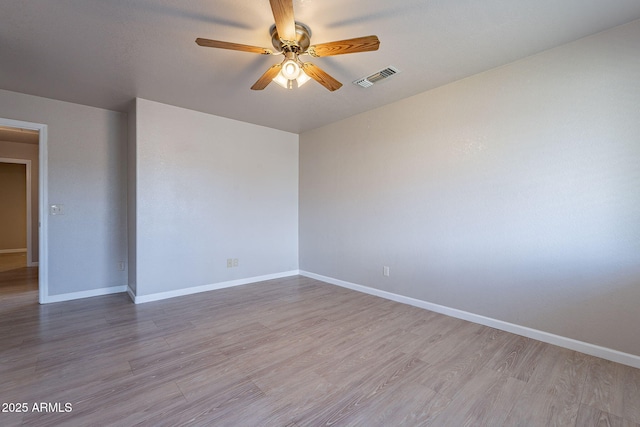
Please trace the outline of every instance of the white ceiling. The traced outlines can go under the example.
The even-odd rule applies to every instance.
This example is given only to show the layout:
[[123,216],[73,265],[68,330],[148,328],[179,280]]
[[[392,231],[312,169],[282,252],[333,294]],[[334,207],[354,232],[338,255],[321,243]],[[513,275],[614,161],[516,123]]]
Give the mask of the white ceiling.
[[[2,0],[0,6],[0,88],[87,105],[123,111],[134,96],[297,133],[318,127],[572,41],[640,18],[640,0],[351,0],[294,0],[295,18],[311,27],[313,44],[375,34],[381,42],[379,51],[304,60],[314,62],[345,85],[333,94],[312,80],[300,89],[286,90],[272,83],[263,92],[248,89],[269,66],[281,61],[281,57],[199,47],[194,40],[200,37],[271,48],[268,28],[274,23],[268,0]],[[397,67],[401,73],[368,89],[350,83],[390,65]]]

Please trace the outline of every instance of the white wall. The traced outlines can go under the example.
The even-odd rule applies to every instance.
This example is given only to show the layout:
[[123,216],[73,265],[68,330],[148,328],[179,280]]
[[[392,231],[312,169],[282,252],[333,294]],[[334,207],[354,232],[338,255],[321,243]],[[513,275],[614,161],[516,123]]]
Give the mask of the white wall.
[[[636,22],[300,135],[300,269],[310,272],[521,325],[640,356],[640,162],[640,22]],[[390,266],[391,277],[382,277],[383,265]]]
[[126,116],[120,113],[7,91],[0,90],[0,117],[48,125],[48,186],[49,202],[53,204],[64,204],[66,211],[65,215],[49,217],[48,251],[49,257],[48,289],[51,296],[126,285],[126,273],[118,270],[118,262],[126,260]]
[[136,279],[137,281],[137,247],[136,243],[137,239],[136,220],[137,211],[136,206],[137,158],[136,160],[137,122],[137,99],[135,99],[129,104],[128,115],[127,172],[127,250],[127,261],[128,287],[134,298],[137,290]]
[[[136,173],[136,295],[141,296],[296,270],[298,266],[298,135],[144,100],[138,98],[136,112],[136,144],[135,151]],[[239,267],[227,268],[226,258],[239,258]]]

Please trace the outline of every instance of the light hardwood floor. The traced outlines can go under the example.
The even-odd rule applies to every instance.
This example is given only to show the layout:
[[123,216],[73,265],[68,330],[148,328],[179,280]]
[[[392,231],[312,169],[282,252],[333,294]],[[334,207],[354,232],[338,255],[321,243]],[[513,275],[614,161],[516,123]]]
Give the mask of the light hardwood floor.
[[[640,426],[640,370],[482,326],[301,277],[292,277],[134,306],[124,294],[39,306],[36,289],[14,292],[5,273],[0,273],[0,402],[29,404],[28,413],[0,413],[0,426],[26,425],[33,426],[143,425],[154,426],[200,425],[227,426],[464,426]],[[39,413],[31,411],[34,403],[71,403],[72,412]]]

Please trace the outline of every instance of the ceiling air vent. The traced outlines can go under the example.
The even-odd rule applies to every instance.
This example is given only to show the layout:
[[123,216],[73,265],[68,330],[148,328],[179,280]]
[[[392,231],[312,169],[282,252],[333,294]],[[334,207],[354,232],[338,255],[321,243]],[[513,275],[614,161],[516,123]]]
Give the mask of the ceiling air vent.
[[371,86],[375,83],[390,77],[399,72],[397,68],[390,66],[386,68],[366,77],[357,80],[352,83],[366,88]]

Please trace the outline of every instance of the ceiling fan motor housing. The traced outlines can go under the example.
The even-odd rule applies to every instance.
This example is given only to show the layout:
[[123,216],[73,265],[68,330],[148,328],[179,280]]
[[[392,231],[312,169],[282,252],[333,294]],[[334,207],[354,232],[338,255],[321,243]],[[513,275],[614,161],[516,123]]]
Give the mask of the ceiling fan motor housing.
[[296,21],[295,24],[297,45],[290,45],[282,42],[278,34],[275,24],[271,26],[270,33],[272,40],[272,44],[278,52],[286,51],[290,51],[298,53],[303,53],[310,47],[311,29],[306,25]]

